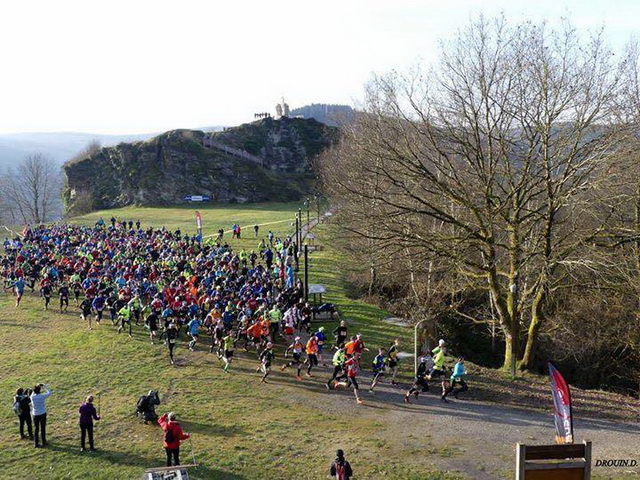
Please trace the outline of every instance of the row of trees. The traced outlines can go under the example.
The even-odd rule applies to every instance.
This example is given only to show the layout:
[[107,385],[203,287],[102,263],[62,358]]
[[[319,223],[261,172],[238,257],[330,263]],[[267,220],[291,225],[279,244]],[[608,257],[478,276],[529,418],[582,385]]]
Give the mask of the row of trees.
[[[419,68],[405,74],[394,72],[373,78],[367,89],[363,112],[345,133],[342,142],[320,160],[323,186],[337,207],[340,223],[348,233],[349,247],[368,263],[370,294],[388,287],[404,293],[408,313],[420,318],[445,310],[474,323],[486,323],[500,330],[504,341],[504,364],[532,368],[541,333],[564,325],[555,323],[580,296],[594,295],[624,303],[617,316],[640,328],[636,314],[640,305],[640,199],[639,152],[640,94],[638,75],[638,51],[633,45],[617,55],[607,47],[602,31],[581,35],[568,22],[557,28],[529,22],[510,24],[503,17],[490,20],[480,17],[442,46],[439,64],[427,72]],[[624,358],[640,364],[640,342],[638,335],[616,339],[616,347],[624,342]]]

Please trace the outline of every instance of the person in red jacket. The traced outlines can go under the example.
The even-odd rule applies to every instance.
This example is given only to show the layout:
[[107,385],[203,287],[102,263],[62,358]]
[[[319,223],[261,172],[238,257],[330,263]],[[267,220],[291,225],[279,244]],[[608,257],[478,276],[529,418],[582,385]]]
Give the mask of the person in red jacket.
[[175,413],[171,412],[162,415],[158,420],[159,425],[162,427],[165,433],[163,445],[165,449],[167,458],[167,466],[172,466],[171,460],[173,456],[173,464],[176,466],[180,464],[179,459],[179,450],[181,441],[190,438],[190,434],[184,433],[179,423],[177,422]]

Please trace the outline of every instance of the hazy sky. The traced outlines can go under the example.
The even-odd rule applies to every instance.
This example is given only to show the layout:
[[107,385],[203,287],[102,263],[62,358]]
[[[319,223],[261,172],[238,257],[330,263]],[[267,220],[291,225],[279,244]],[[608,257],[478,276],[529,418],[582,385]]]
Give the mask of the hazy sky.
[[436,57],[438,40],[449,37],[480,11],[489,17],[504,12],[509,19],[555,19],[567,14],[581,29],[605,25],[613,46],[623,45],[635,32],[640,14],[640,0],[526,0],[321,0],[270,1],[120,0],[1,1],[0,8],[0,133],[27,131],[84,131],[100,133],[137,133],[213,125],[233,125],[253,120],[253,112],[271,111],[282,95],[293,108],[312,102],[352,104],[362,98],[363,86],[372,73],[408,66],[420,58],[427,63]]

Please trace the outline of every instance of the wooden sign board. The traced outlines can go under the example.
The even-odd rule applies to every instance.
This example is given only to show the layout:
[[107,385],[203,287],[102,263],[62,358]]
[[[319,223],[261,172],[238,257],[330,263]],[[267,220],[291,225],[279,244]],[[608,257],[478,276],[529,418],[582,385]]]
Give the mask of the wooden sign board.
[[536,445],[530,446],[517,443],[516,468],[516,480],[591,480],[591,441],[586,441],[581,444],[547,445]]

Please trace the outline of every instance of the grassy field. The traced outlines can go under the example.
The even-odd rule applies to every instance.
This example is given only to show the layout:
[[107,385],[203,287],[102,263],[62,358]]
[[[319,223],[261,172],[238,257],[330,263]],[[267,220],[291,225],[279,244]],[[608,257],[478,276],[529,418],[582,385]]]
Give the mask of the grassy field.
[[[151,345],[142,327],[135,328],[133,340],[115,330],[108,321],[88,332],[75,307],[67,315],[43,311],[38,296],[28,293],[19,309],[14,308],[10,294],[0,294],[0,361],[3,365],[0,386],[7,407],[0,410],[0,423],[4,434],[0,440],[0,478],[73,479],[139,479],[145,468],[163,465],[162,433],[159,427],[141,424],[134,416],[136,398],[150,389],[159,390],[162,401],[158,411],[176,411],[186,431],[193,433],[193,443],[185,442],[180,452],[183,463],[190,461],[193,451],[200,466],[191,471],[193,478],[208,479],[325,478],[336,448],[345,448],[359,478],[445,479],[459,476],[439,472],[419,454],[429,448],[428,434],[412,443],[390,441],[385,432],[393,426],[382,413],[357,407],[350,392],[327,393],[323,386],[330,369],[320,369],[315,377],[298,383],[290,372],[273,371],[271,383],[260,385],[255,354],[239,354],[228,375],[222,372],[219,360],[201,345],[194,353],[188,351],[183,337],[176,348],[177,366],[170,366],[164,345]],[[267,204],[226,207],[163,208],[134,208],[100,212],[78,218],[78,222],[92,224],[101,214],[107,222],[113,213],[117,218],[140,219],[142,224],[194,232],[193,211],[202,211],[206,235],[237,222],[244,226],[245,239],[231,242],[235,248],[254,248],[257,243],[250,227],[255,223],[267,224],[277,235],[290,232],[296,204]],[[311,256],[311,283],[325,283],[329,290],[325,300],[337,303],[352,332],[362,331],[370,347],[386,345],[397,336],[410,351],[408,330],[381,322],[386,313],[365,303],[349,299],[339,270],[343,261],[329,247]],[[49,384],[55,393],[48,399],[48,448],[35,450],[29,441],[18,441],[17,419],[10,408],[10,396],[18,386],[31,386],[39,381]],[[100,392],[103,420],[96,425],[96,454],[80,453],[76,410],[87,394]],[[323,243],[327,230],[320,228],[319,241]],[[280,348],[275,366],[283,362]],[[336,321],[325,325],[333,330]],[[451,455],[448,450],[436,454]]]
[[[261,238],[266,238],[268,231],[272,230],[275,236],[284,236],[293,232],[295,228],[295,216],[298,209],[301,205],[297,203],[262,203],[258,204],[217,205],[207,204],[194,204],[188,207],[128,207],[120,209],[98,211],[74,218],[73,222],[92,226],[101,217],[108,223],[112,217],[122,220],[140,221],[143,227],[150,226],[157,228],[165,227],[172,231],[179,228],[183,233],[196,234],[195,212],[199,211],[202,217],[203,231],[203,237],[217,236],[217,231],[221,228],[225,229],[224,239],[233,244],[234,248],[256,249]],[[241,241],[231,241],[231,226],[236,223],[242,227],[242,236]],[[253,229],[256,224],[260,225],[258,241]],[[302,218],[306,221],[306,209]]]

